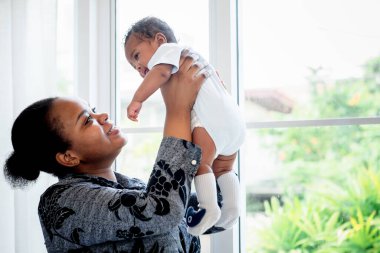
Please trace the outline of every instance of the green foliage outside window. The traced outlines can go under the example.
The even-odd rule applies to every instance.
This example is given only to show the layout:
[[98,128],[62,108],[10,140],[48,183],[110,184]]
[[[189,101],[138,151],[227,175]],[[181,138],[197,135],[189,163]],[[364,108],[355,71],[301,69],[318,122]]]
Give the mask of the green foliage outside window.
[[[274,197],[264,204],[267,223],[257,231],[258,241],[252,252],[285,252],[300,253],[311,252],[326,253],[336,252],[340,253],[363,252],[369,253],[380,252],[380,130],[378,126],[355,125],[351,126],[331,127],[295,128],[285,130],[277,129],[263,130],[264,135],[274,139],[273,151],[277,153],[282,165],[282,187],[284,191],[281,201]],[[365,63],[363,77],[340,80],[330,83],[319,77],[318,70],[314,70],[309,79],[312,89],[312,107],[294,112],[301,115],[306,112],[316,118],[334,118],[380,116],[380,56]]]

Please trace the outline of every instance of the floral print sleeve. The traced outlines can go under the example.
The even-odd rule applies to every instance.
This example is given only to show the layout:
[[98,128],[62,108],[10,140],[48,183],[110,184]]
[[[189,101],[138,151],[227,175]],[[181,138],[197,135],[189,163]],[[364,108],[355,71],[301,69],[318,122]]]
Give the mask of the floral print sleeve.
[[109,242],[125,241],[126,246],[129,242],[132,248],[136,246],[136,242],[143,242],[149,246],[151,238],[156,238],[152,247],[158,247],[159,240],[165,241],[167,249],[172,246],[168,244],[171,232],[177,229],[183,219],[189,199],[191,184],[197,170],[201,156],[200,148],[190,142],[172,137],[164,137],[162,142],[147,186],[132,181],[128,184],[115,183],[102,178],[85,175],[72,175],[61,180],[56,184],[50,187],[41,197],[38,210],[48,252],[62,252],[62,249],[76,249]]

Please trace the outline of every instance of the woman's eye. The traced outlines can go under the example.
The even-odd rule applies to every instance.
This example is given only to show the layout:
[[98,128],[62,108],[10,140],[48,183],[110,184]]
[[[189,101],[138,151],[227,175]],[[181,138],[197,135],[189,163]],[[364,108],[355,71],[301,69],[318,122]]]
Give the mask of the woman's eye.
[[137,60],[139,59],[139,54],[138,53],[134,55],[134,59]]
[[93,118],[90,114],[86,119],[85,121],[85,125],[86,125],[93,120]]

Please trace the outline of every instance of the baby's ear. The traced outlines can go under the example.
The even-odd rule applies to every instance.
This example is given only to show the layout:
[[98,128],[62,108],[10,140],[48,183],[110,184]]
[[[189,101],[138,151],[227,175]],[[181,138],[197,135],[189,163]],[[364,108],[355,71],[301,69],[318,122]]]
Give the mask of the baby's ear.
[[167,43],[167,39],[165,35],[164,34],[159,32],[160,33],[156,33],[155,38],[156,41],[160,44]]

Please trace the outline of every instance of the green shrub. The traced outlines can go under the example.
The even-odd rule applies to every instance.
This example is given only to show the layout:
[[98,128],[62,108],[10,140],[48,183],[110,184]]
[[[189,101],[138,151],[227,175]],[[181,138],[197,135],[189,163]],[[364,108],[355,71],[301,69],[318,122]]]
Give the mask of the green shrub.
[[275,196],[269,201],[265,202],[265,213],[269,221],[261,226],[261,228],[257,233],[259,242],[255,247],[254,252],[276,253],[281,252],[302,252],[325,253],[337,252],[341,253],[362,252],[370,253],[375,252],[380,252],[380,216],[377,211],[380,204],[380,172],[364,168],[348,176],[345,184],[341,185],[331,181],[324,184],[324,190],[313,188],[300,200],[296,197],[286,197],[282,206]]

